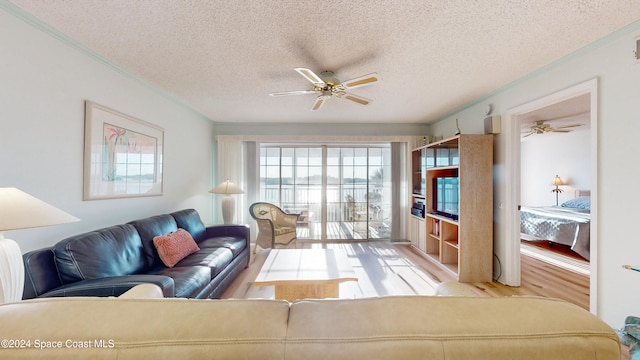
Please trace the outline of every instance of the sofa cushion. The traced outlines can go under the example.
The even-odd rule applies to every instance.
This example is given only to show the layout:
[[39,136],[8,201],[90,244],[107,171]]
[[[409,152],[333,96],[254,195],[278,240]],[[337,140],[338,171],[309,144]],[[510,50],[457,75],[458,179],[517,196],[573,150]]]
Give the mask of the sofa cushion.
[[[235,359],[256,360],[279,359],[284,360],[285,343],[289,305],[286,301],[264,300],[235,300],[135,299],[119,298],[40,299],[23,302],[0,304],[0,322],[3,336],[10,339],[42,339],[49,342],[62,341],[62,348],[54,349],[31,346],[0,349],[0,358],[9,360],[30,359],[63,359],[67,360],[106,359],[118,360],[147,359]],[[86,343],[104,345],[82,348],[65,345],[66,338],[71,340],[66,344]]]
[[55,261],[62,283],[69,283],[89,279],[128,275],[143,272],[147,267],[140,237],[133,226],[124,224],[78,235],[62,240],[53,247]]
[[205,266],[211,269],[210,277],[213,278],[222,271],[225,267],[229,265],[233,258],[233,254],[229,249],[223,248],[204,248],[199,251],[188,256],[176,264],[176,267]]
[[178,229],[177,225],[174,219],[171,215],[165,214],[128,222],[138,230],[143,247],[146,260],[149,267],[154,267],[163,265],[161,260],[153,243],[153,238],[162,235],[174,232]]
[[199,242],[205,238],[206,238],[206,229],[197,211],[193,209],[187,209],[176,212],[169,214],[174,218],[176,222],[178,227],[187,230],[193,237],[196,242]]
[[176,232],[154,237],[153,242],[157,250],[159,257],[166,266],[171,268],[179,261],[191,254],[200,250],[200,249],[189,233],[183,229],[178,229]]
[[241,253],[246,247],[246,239],[241,237],[227,236],[220,237],[216,237],[203,240],[197,244],[201,249],[208,248],[218,248],[223,247],[228,249],[232,252],[234,257]]
[[193,298],[203,290],[211,280],[211,271],[209,267],[201,266],[179,267],[167,268],[162,265],[159,267],[149,270],[146,274],[162,275],[171,277],[174,281],[174,287],[175,297]]
[[539,360],[558,359],[620,359],[620,354],[616,336],[608,325],[586,310],[562,300],[532,297],[496,297],[395,296],[374,298],[327,300],[304,300],[291,303],[287,332],[286,359],[448,359],[535,359]]

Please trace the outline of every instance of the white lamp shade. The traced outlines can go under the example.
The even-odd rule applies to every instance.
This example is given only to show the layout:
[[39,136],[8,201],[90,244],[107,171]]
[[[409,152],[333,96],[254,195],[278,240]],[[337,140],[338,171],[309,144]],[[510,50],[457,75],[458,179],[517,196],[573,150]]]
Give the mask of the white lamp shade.
[[3,231],[40,227],[80,221],[75,217],[15,188],[9,187],[0,187],[0,303],[18,301],[22,299],[24,284],[24,268],[22,256],[19,246],[14,240],[4,238]]
[[240,189],[237,185],[232,182],[231,183],[228,179],[218,185],[214,188],[209,191],[210,193],[221,194],[229,195],[230,194],[240,194],[244,193],[242,189]]
[[0,231],[31,228],[68,223],[79,221],[79,219],[40,200],[13,187],[0,187]]

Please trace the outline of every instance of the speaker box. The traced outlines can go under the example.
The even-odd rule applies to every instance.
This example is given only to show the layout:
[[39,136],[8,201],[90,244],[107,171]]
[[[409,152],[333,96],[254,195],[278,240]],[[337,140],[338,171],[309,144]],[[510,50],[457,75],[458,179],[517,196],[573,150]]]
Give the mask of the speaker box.
[[501,131],[501,118],[498,114],[493,116],[485,117],[484,122],[484,126],[485,134],[499,134]]

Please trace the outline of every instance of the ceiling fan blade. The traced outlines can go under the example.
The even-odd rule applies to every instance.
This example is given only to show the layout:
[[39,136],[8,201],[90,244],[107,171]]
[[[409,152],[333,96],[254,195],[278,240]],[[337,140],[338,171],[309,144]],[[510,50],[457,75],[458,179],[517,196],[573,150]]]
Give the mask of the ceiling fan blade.
[[530,136],[534,134],[533,132],[529,132],[528,134],[522,136],[522,138],[524,138]]
[[367,105],[369,104],[373,101],[353,94],[347,93],[342,94],[340,97],[357,103],[363,105]]
[[372,84],[381,80],[375,72],[370,74],[366,75],[360,77],[345,81],[341,83],[346,89],[351,89],[368,85]]
[[269,95],[274,97],[281,96],[297,95],[310,94],[317,94],[317,92],[313,90],[299,90],[301,91],[296,91],[280,92],[270,93]]
[[311,70],[306,68],[302,68],[298,67],[300,68],[293,68],[315,86],[319,87],[323,87],[327,84],[317,75]]
[[564,130],[555,129],[551,130],[551,132],[555,132],[566,133],[571,132],[571,130]]
[[311,109],[313,111],[319,110],[324,104],[328,98],[325,96],[321,96],[323,95],[319,96],[318,96]]
[[561,129],[570,128],[582,126],[582,124],[575,124],[573,125],[562,126],[560,127],[556,127],[556,129]]

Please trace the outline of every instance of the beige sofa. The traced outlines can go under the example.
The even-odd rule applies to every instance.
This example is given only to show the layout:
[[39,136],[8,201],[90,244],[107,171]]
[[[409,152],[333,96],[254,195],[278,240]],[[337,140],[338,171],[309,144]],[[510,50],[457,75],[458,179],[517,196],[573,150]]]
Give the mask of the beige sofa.
[[142,286],[131,290],[120,298],[62,298],[40,299],[0,305],[0,338],[4,339],[0,351],[0,359],[58,358],[63,359],[381,359],[541,359],[583,360],[590,359],[620,360],[620,346],[615,332],[603,322],[583,309],[560,300],[530,297],[512,297],[498,298],[458,296],[412,297],[407,296],[343,300],[305,300],[292,303],[272,300],[231,300],[159,299],[145,297],[162,297],[161,291]]

